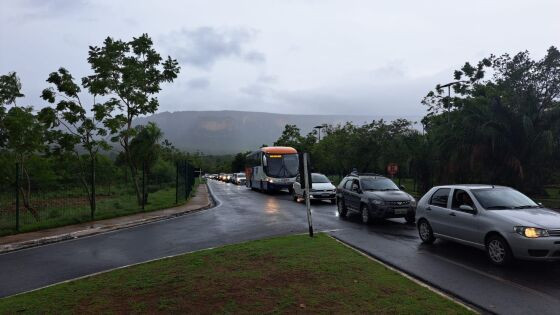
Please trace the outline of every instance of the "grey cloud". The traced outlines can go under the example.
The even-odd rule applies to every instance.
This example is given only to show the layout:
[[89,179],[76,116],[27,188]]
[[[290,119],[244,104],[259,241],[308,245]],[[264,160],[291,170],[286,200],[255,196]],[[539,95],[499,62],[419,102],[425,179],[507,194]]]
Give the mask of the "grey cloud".
[[189,88],[194,89],[205,89],[210,85],[210,81],[208,79],[204,78],[194,78],[196,79],[192,79],[187,82]]
[[222,58],[233,57],[241,58],[247,62],[256,63],[265,61],[265,56],[260,52],[253,50],[246,52],[245,47],[248,43],[252,41],[255,35],[255,31],[242,28],[230,30],[221,30],[211,27],[201,27],[193,30],[185,29],[173,33],[165,37],[163,41],[173,52],[180,62],[189,64],[204,69],[209,69],[214,65],[216,61]]
[[403,80],[405,77],[405,71],[402,65],[400,64],[391,63],[386,66],[381,67],[371,71],[372,78],[377,81],[398,80]]
[[262,98],[266,93],[270,91],[270,88],[267,87],[263,85],[257,84],[253,84],[246,86],[239,89],[239,91],[249,96],[251,96],[257,98]]
[[269,75],[261,74],[257,79],[258,82],[266,84],[270,84],[275,83],[278,81],[278,77],[273,75]]
[[87,0],[50,0],[46,1],[42,0],[25,0],[19,4],[24,8],[26,17],[31,18],[54,18],[66,15],[76,11],[86,9],[92,5]]
[[244,54],[243,58],[247,61],[253,63],[260,63],[265,62],[266,59],[264,54],[257,51],[251,51],[245,54]]

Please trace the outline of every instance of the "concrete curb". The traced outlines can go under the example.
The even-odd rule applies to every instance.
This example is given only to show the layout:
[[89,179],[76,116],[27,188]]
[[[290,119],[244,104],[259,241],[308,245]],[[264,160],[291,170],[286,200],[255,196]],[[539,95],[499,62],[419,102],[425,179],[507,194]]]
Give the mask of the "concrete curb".
[[397,272],[411,280],[451,300],[476,313],[483,314],[496,314],[495,312],[462,297],[450,291],[443,288],[419,275],[403,269],[372,253],[359,247],[350,244],[335,236],[336,235],[329,234],[329,236],[350,248],[365,256],[378,262],[392,270]]
[[100,234],[104,233],[133,227],[149,223],[166,220],[209,209],[215,206],[214,198],[209,188],[208,184],[204,184],[207,186],[208,194],[208,203],[200,208],[193,209],[167,215],[154,216],[149,218],[131,221],[119,224],[95,228],[91,228],[63,234],[51,236],[15,243],[0,245],[0,254],[16,251],[28,248],[40,246],[73,239]]

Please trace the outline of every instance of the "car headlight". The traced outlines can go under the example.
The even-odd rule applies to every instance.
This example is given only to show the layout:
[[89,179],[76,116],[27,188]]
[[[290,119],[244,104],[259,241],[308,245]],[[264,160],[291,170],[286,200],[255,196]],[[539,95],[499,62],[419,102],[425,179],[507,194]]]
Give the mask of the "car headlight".
[[412,207],[416,207],[417,206],[417,202],[415,198],[412,198],[410,202],[410,204]]
[[384,203],[384,201],[382,200],[376,199],[372,199],[371,202],[372,203],[375,205],[383,205]]
[[516,226],[515,228],[514,226],[514,231],[519,234],[528,238],[533,238],[548,237],[549,235],[547,230],[545,229],[530,227]]

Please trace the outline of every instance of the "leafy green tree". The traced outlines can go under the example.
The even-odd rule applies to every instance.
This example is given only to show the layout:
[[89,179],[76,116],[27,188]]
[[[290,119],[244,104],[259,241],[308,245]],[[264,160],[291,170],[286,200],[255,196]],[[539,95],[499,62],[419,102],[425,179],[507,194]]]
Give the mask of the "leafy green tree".
[[236,173],[239,172],[244,172],[246,163],[246,159],[247,155],[251,152],[247,152],[243,153],[239,153],[235,155],[231,163],[231,170]]
[[91,94],[109,97],[96,111],[102,111],[107,115],[117,112],[105,121],[105,125],[113,135],[112,140],[120,143],[124,151],[124,155],[128,164],[139,204],[142,200],[138,182],[137,169],[133,162],[130,147],[131,141],[137,131],[132,124],[133,119],[139,116],[153,113],[158,109],[159,103],[155,96],[161,89],[162,82],[172,82],[178,75],[180,68],[177,61],[168,57],[165,61],[153,47],[153,42],[146,33],[127,42],[110,38],[106,38],[102,47],[90,46],[88,61],[95,73],[83,79],[84,86],[88,88]]
[[310,152],[313,146],[317,141],[317,132],[315,129],[306,136],[302,136],[299,128],[295,125],[287,124],[282,134],[279,138],[274,144],[276,146],[286,146],[295,148],[299,152]]
[[1,75],[0,78],[0,149],[5,143],[6,139],[5,130],[6,130],[3,121],[6,115],[7,111],[6,106],[11,105],[17,106],[16,102],[17,98],[24,97],[24,94],[21,93],[21,83],[15,72],[11,72],[6,75]]
[[[137,126],[136,136],[130,141],[130,151],[135,168],[144,169],[144,175],[146,179],[146,182],[149,182],[151,171],[159,158],[161,151],[161,146],[160,142],[163,136],[163,133],[159,127],[153,122],[149,122],[146,126]],[[144,203],[147,203],[147,192],[144,196]]]
[[[82,90],[66,68],[59,68],[58,72],[52,72],[46,81],[54,86],[43,90],[42,98],[52,104],[56,102],[56,106],[43,108],[39,114],[41,120],[53,129],[50,134],[50,141],[56,143],[55,152],[59,154],[66,152],[72,152],[79,163],[79,169],[80,179],[88,197],[92,210],[95,211],[95,199],[93,195],[95,182],[95,163],[99,150],[110,150],[110,146],[105,140],[107,132],[102,123],[108,118],[108,113],[104,110],[103,105],[95,103],[96,95],[92,95],[92,102],[89,106],[93,112],[88,112],[87,105],[83,103],[79,94]],[[81,155],[82,149],[88,153],[90,168],[88,168],[88,161]],[[64,133],[60,128],[61,126],[65,131]],[[88,185],[90,174],[91,178]]]
[[5,137],[6,137],[6,148],[15,156],[20,168],[19,172],[26,182],[26,185],[20,185],[20,192],[23,197],[24,207],[33,214],[38,221],[38,213],[32,206],[30,202],[31,188],[31,180],[26,163],[35,154],[45,149],[45,137],[47,133],[46,127],[42,124],[34,113],[32,107],[12,107],[7,113],[3,120]]
[[[558,130],[560,119],[560,52],[554,47],[550,47],[542,60],[532,60],[526,51],[513,55],[491,56],[482,60],[475,67],[467,63],[459,70],[455,71],[453,88],[455,97],[445,97],[440,85],[426,96],[424,102],[428,107],[429,113],[425,120],[429,137],[433,140],[438,153],[436,157],[440,162],[438,174],[439,182],[466,181],[482,181],[512,185],[534,194],[543,193],[543,185],[550,177],[551,171],[558,167],[554,154],[559,144]],[[491,78],[486,78],[487,71],[493,74]]]

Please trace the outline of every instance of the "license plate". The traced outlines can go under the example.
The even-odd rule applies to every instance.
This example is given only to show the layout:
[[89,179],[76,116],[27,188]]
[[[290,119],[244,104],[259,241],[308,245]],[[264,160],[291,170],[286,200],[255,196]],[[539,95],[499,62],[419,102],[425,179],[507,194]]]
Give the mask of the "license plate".
[[394,211],[395,215],[399,215],[406,214],[408,210],[409,209],[394,209]]

